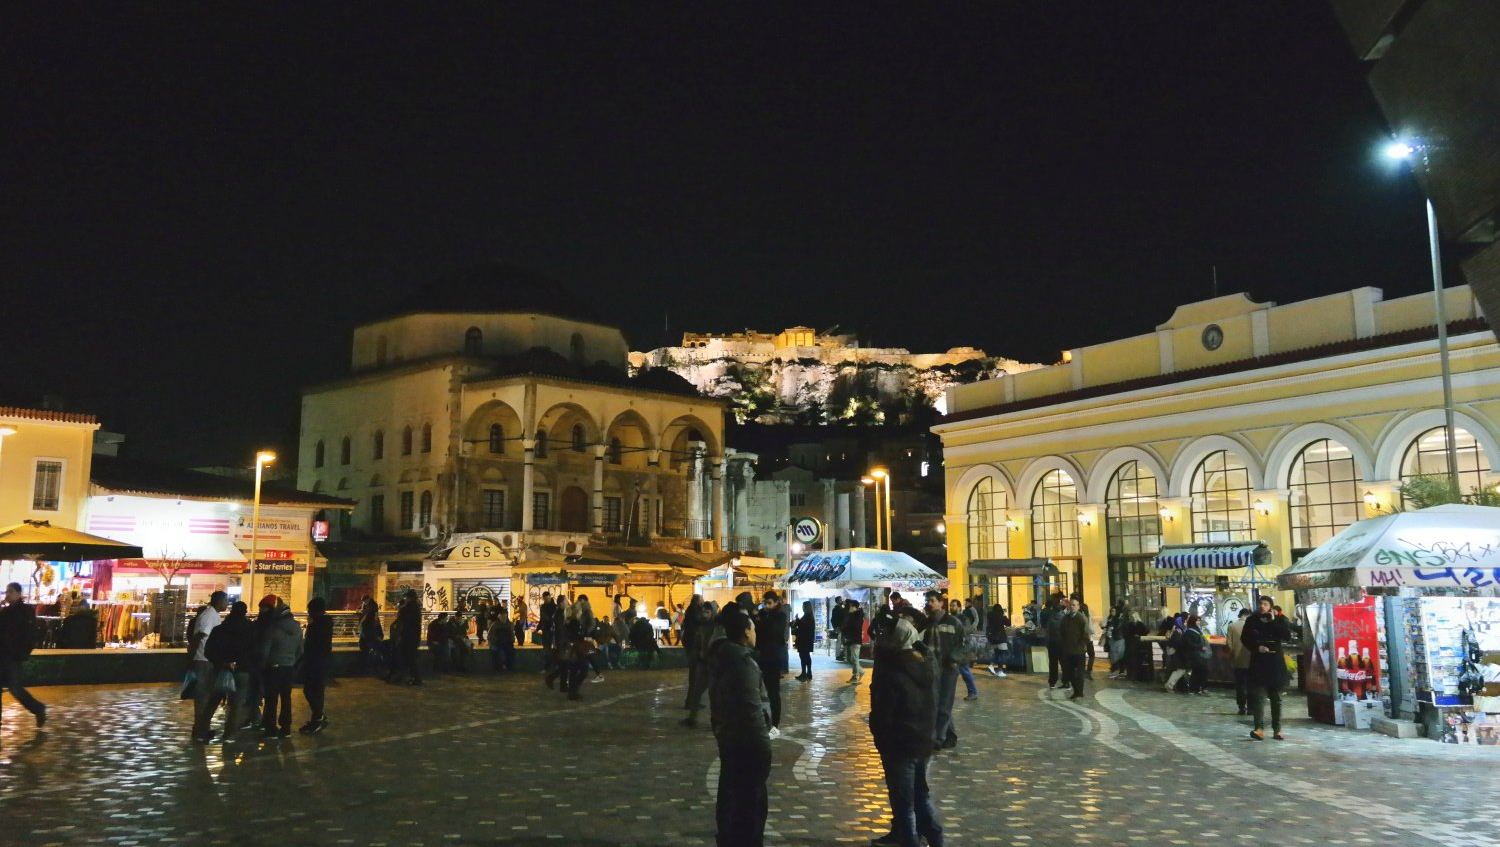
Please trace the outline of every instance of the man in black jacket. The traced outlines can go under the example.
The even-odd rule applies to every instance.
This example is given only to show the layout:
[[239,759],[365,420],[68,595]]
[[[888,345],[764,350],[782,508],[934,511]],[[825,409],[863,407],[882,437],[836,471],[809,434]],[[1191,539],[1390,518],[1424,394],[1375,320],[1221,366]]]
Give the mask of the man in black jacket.
[[1074,598],[1065,598],[1062,602],[1062,610],[1056,619],[1059,638],[1058,651],[1062,664],[1063,676],[1071,690],[1070,699],[1076,700],[1083,697],[1085,663],[1089,641],[1087,617],[1077,608]]
[[963,629],[957,619],[947,613],[947,601],[938,591],[928,591],[924,595],[928,624],[924,637],[928,650],[928,660],[932,663],[936,680],[936,703],[933,742],[934,749],[957,747],[958,740],[952,717],[953,706],[963,643]]
[[841,640],[845,647],[847,659],[850,663],[852,668],[851,684],[859,685],[863,676],[863,668],[861,654],[865,631],[865,614],[858,600],[851,599],[847,602],[848,607],[842,621]]
[[247,615],[248,607],[244,601],[237,601],[230,606],[229,613],[222,623],[210,632],[204,650],[206,658],[213,666],[216,678],[221,671],[229,671],[233,676],[236,690],[231,693],[217,692],[215,701],[209,711],[210,718],[218,706],[218,699],[227,700],[222,740],[228,742],[245,723],[245,710],[252,694],[251,673],[256,664],[257,652],[257,636],[254,625]]
[[768,808],[767,783],[772,762],[770,743],[771,716],[766,701],[760,668],[756,661],[756,634],[751,619],[735,604],[729,604],[716,620],[724,635],[710,647],[708,667],[710,680],[709,695],[712,723],[720,760],[716,809],[717,847],[762,847]]
[[787,670],[787,646],[788,624],[785,607],[774,591],[767,590],[763,596],[763,606],[755,618],[757,656],[767,694],[772,723],[772,736],[777,736],[781,713],[780,685],[782,676]]
[[400,671],[406,671],[408,684],[418,686],[422,684],[418,661],[419,648],[425,634],[421,622],[421,602],[416,591],[410,588],[405,594],[398,609],[396,624],[399,631],[397,648],[398,658],[398,669],[392,678],[399,678]]
[[4,596],[6,604],[0,611],[0,682],[24,708],[33,714],[40,729],[45,723],[47,715],[46,706],[34,698],[24,687],[22,667],[35,645],[35,611],[32,605],[25,603],[20,584],[13,581],[7,585]]
[[908,617],[894,618],[874,643],[878,671],[874,674],[870,688],[871,706],[869,725],[883,767],[892,814],[892,832],[875,840],[874,844],[916,847],[920,835],[930,847],[942,847],[942,832],[926,779],[932,751],[931,742],[937,707],[932,663],[927,660],[916,627]]
[[306,628],[303,657],[303,691],[311,713],[309,721],[298,730],[303,734],[316,734],[327,728],[328,724],[325,709],[327,679],[331,671],[333,623],[326,610],[326,601],[320,597],[313,597],[307,604],[308,622]]

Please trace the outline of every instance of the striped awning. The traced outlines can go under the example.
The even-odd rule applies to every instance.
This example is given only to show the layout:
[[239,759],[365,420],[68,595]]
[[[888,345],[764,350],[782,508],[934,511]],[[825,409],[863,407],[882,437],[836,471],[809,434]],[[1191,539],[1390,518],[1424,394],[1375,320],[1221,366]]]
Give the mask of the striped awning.
[[1153,564],[1157,569],[1181,570],[1232,570],[1268,564],[1271,552],[1262,541],[1163,545]]

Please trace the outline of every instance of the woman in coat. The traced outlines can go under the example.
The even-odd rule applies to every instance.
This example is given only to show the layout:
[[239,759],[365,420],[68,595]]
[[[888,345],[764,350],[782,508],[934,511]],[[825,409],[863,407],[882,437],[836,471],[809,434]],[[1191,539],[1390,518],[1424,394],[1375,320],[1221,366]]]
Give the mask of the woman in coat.
[[1198,695],[1207,695],[1206,684],[1208,673],[1208,657],[1206,653],[1209,643],[1201,628],[1201,622],[1198,615],[1191,615],[1187,620],[1180,641],[1184,662],[1189,671],[1188,692]]
[[905,847],[918,847],[920,836],[931,847],[943,847],[943,833],[927,782],[928,766],[933,752],[932,735],[936,717],[936,698],[933,666],[919,648],[919,634],[910,620],[902,616],[875,645],[880,652],[880,672],[874,675],[870,690],[871,707],[869,725],[884,770],[892,816],[892,837],[877,839],[882,843],[894,842]]
[[996,602],[986,615],[985,629],[986,639],[991,649],[991,653],[988,668],[993,675],[999,678],[1006,678],[1006,673],[1001,669],[1005,663],[1004,658],[1009,651],[1009,631],[1011,621],[1002,605]]
[[1244,646],[1251,654],[1247,677],[1250,706],[1254,721],[1251,738],[1258,741],[1264,740],[1264,704],[1269,699],[1273,737],[1277,740],[1284,740],[1281,730],[1281,693],[1289,681],[1283,650],[1292,637],[1287,619],[1273,614],[1273,600],[1263,595],[1258,602],[1259,611],[1246,622],[1241,638]]
[[808,681],[812,679],[812,665],[811,654],[814,647],[816,626],[812,601],[804,601],[802,605],[802,613],[792,624],[794,647],[798,653],[800,662],[800,674],[795,678],[801,681]]

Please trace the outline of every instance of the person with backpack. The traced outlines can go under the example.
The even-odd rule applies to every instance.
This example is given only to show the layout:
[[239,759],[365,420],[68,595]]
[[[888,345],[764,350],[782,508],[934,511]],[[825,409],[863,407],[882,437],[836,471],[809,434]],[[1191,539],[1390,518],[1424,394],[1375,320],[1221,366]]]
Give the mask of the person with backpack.
[[4,595],[5,605],[0,611],[0,685],[9,690],[13,698],[35,717],[37,728],[44,727],[47,717],[47,707],[30,694],[24,686],[22,668],[35,646],[36,616],[34,606],[25,602],[20,583],[12,582],[6,586]]

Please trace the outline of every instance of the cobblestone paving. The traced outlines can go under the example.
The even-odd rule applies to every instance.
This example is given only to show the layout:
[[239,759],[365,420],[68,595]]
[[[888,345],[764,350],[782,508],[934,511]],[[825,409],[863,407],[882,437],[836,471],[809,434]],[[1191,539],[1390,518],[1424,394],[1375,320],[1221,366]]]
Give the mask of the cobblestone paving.
[[[318,736],[204,746],[189,741],[190,710],[169,686],[109,686],[35,689],[52,708],[44,731],[6,697],[0,749],[0,845],[351,844],[362,845],[711,845],[714,748],[709,731],[681,729],[682,671],[611,673],[574,703],[543,687],[538,675],[442,677],[417,690],[360,679],[344,680],[329,691],[330,730]],[[1492,847],[1500,838],[1491,805],[1500,788],[1500,750],[1397,740],[1290,720],[1288,742],[1252,742],[1226,694],[1200,699],[1102,679],[1085,700],[1068,703],[1031,678],[985,679],[978,701],[956,703],[961,746],[936,758],[932,777],[951,844],[1014,845],[1432,845]],[[878,766],[864,722],[869,692],[845,684],[849,672],[828,666],[811,683],[785,682],[784,737],[774,742],[769,843],[789,845],[859,844],[886,830],[887,811]],[[295,702],[298,724],[307,716],[299,691]],[[1301,714],[1301,701],[1292,697],[1287,713]]]

